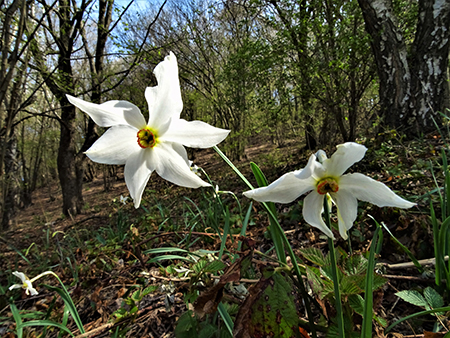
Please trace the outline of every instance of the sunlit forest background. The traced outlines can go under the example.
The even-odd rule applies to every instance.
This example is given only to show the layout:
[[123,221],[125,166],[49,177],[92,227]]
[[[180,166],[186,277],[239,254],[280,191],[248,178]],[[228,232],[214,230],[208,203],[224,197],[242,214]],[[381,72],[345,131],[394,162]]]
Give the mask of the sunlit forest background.
[[[287,145],[295,148],[290,165],[304,166],[300,161],[319,149],[332,149],[336,144],[352,141],[378,146],[394,138],[400,142],[421,139],[445,126],[450,105],[449,87],[450,5],[446,0],[186,0],[144,1],[126,0],[0,0],[0,198],[0,231],[13,233],[16,225],[14,219],[35,202],[34,192],[42,188],[50,198],[62,193],[60,217],[69,219],[87,210],[83,186],[101,177],[107,191],[109,179],[117,179],[121,167],[94,164],[83,153],[106,131],[69,103],[67,94],[98,104],[111,100],[126,100],[138,106],[147,118],[148,109],[144,94],[146,87],[158,85],[152,70],[172,51],[177,57],[184,108],[182,119],[204,121],[214,126],[231,130],[230,136],[219,146],[230,159],[239,163],[246,163],[248,150],[258,145],[268,144],[282,153]],[[196,153],[190,152],[194,163]]]

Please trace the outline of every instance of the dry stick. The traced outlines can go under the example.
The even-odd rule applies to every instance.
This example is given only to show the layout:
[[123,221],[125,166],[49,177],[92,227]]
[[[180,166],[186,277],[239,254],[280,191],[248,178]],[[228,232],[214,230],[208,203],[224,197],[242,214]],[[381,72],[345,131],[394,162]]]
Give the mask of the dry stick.
[[[390,264],[385,264],[383,265],[391,269],[395,269],[410,268],[415,266],[413,262],[404,262],[406,263]],[[424,259],[417,261],[422,265],[435,265],[435,258],[432,258],[428,259]],[[447,261],[449,260],[449,256],[445,256],[443,260]]]
[[80,335],[79,335],[74,338],[85,338],[97,333],[99,333],[114,326],[116,324],[114,323],[109,323],[102,325],[90,331]]

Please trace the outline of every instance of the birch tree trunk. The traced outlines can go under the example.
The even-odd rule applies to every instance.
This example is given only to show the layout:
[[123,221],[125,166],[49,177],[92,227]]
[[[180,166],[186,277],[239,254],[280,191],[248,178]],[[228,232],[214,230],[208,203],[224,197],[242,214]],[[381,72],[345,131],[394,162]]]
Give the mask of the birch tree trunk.
[[407,45],[392,6],[391,0],[358,0],[363,13],[367,31],[372,36],[372,48],[377,67],[380,85],[379,93],[380,97],[380,113],[387,125],[415,135],[436,130],[432,119],[440,120],[439,112],[444,113],[449,106],[447,96],[449,88],[448,75],[450,24],[450,2],[446,0],[419,0],[417,26],[414,40],[408,53]]

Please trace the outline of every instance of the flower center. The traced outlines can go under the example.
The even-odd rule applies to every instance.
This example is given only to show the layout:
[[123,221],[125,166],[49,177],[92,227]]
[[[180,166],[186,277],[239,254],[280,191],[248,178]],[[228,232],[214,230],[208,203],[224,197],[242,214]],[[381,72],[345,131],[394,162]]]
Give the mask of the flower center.
[[330,177],[322,179],[318,182],[317,187],[317,192],[322,195],[329,193],[334,193],[338,191],[339,187],[337,181],[333,178],[328,178]]
[[139,146],[142,148],[154,147],[156,143],[156,137],[154,133],[150,128],[146,127],[138,131],[137,135],[138,141]]

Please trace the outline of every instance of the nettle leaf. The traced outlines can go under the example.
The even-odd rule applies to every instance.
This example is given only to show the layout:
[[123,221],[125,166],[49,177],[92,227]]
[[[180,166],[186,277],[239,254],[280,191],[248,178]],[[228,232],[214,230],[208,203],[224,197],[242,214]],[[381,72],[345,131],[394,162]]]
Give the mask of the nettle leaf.
[[237,338],[248,337],[262,337],[273,336],[283,338],[299,337],[299,335],[296,288],[287,272],[277,272],[270,268],[266,268],[259,282],[249,289],[249,295],[244,302],[239,311],[236,317],[233,336]]
[[[373,276],[373,283],[372,290],[374,291],[386,284],[387,280],[386,278],[381,275],[374,273]],[[366,274],[364,274],[362,275],[351,276],[352,279],[356,285],[364,291],[365,285]]]
[[[442,297],[437,291],[430,287],[426,287],[424,291],[424,297],[429,305],[429,308],[426,309],[433,308],[431,309],[442,307],[444,306],[444,301]],[[436,315],[440,315],[444,313],[441,312],[440,313],[436,313]]]
[[[349,295],[348,298],[349,304],[352,309],[357,313],[362,316],[363,315],[364,305],[364,300],[362,296],[360,295]],[[373,319],[375,319],[381,326],[386,327],[388,323],[384,319],[373,314]]]
[[209,262],[203,258],[197,262],[192,268],[192,269],[197,273],[201,272],[207,266]]
[[339,285],[340,291],[341,291],[341,295],[354,295],[362,293],[364,289],[359,287],[355,282],[353,276],[344,276],[341,281]]
[[[333,280],[332,273],[332,269],[331,265],[326,265],[328,266],[325,266],[320,269],[323,276],[330,280]],[[337,269],[338,281],[340,282],[342,279],[344,275],[339,266]]]
[[204,267],[204,272],[212,272],[210,273],[216,272],[222,270],[224,270],[227,266],[226,264],[219,260],[216,260],[209,263],[209,264]]
[[350,295],[348,298],[349,304],[352,309],[357,313],[360,315],[363,315],[364,304],[364,300],[361,295],[357,294],[359,295]]
[[405,301],[414,305],[422,307],[426,307],[429,305],[428,304],[426,300],[418,291],[414,290],[406,290],[398,292],[397,291],[396,295]]
[[344,271],[349,275],[354,275],[363,274],[366,272],[368,264],[368,260],[363,256],[360,254],[356,255],[349,256],[345,263],[344,267]]
[[321,250],[313,247],[310,248],[300,249],[300,253],[302,254],[304,258],[313,263],[318,265],[318,266],[322,267],[329,263],[326,259]]
[[[321,295],[322,292],[324,287],[324,283],[321,278],[321,274],[319,269],[312,267],[306,266],[306,269],[307,279],[312,289],[316,294]],[[321,298],[320,295],[319,298]]]

